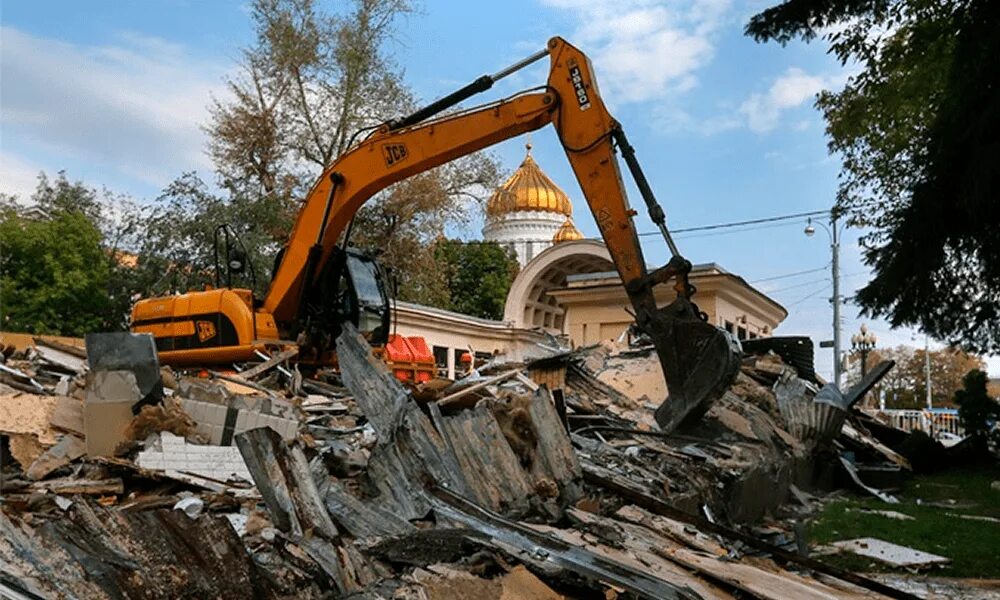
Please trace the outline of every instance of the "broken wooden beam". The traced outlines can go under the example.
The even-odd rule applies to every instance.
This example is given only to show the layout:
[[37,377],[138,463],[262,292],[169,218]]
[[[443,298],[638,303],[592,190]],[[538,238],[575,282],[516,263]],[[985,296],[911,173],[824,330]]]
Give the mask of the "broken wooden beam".
[[297,444],[287,445],[278,434],[269,428],[257,428],[236,435],[237,446],[266,505],[276,527],[296,540],[311,531],[330,540],[338,539],[339,533],[328,513],[310,472],[308,463],[302,450]]
[[488,378],[447,395],[441,399],[437,400],[437,404],[442,407],[446,407],[463,405],[462,400],[471,393],[499,383],[520,373],[520,369],[514,369],[493,377]]
[[359,540],[400,535],[415,531],[415,526],[388,510],[380,502],[364,501],[351,494],[338,482],[331,482],[325,494],[325,506],[330,514],[350,535]]
[[0,510],[0,563],[4,564],[2,582],[14,584],[31,595],[13,597],[44,598],[83,598],[101,600],[128,598],[213,598],[223,600],[246,598],[278,598],[277,590],[246,549],[234,529],[224,517],[208,514],[192,519],[178,510],[153,510],[130,512],[109,509],[86,501],[77,501],[65,517],[33,528]]
[[81,438],[71,435],[65,435],[52,447],[47,450],[40,456],[26,469],[25,473],[29,479],[36,480],[44,479],[47,475],[84,455],[86,451],[85,444]]
[[380,440],[390,439],[402,420],[404,410],[410,399],[409,393],[388,370],[385,364],[374,355],[368,342],[351,323],[345,323],[336,343],[338,362],[341,367],[341,375],[345,385],[355,398],[362,411],[371,423]]
[[433,491],[432,500],[435,512],[439,516],[468,527],[470,538],[514,557],[545,572],[566,571],[591,582],[625,590],[640,597],[668,600],[693,600],[701,597],[690,588],[654,577],[648,573],[599,555],[498,515],[444,488],[438,488]]
[[536,433],[535,459],[531,465],[531,474],[537,479],[549,479],[557,485],[560,504],[566,506],[573,504],[582,497],[582,470],[568,433],[550,396],[549,391],[542,387],[533,396],[528,407],[531,423]]
[[289,349],[281,351],[277,353],[265,361],[259,364],[240,372],[239,375],[242,379],[249,380],[287,360],[294,357],[298,354],[298,348],[294,347]]
[[465,476],[471,497],[481,504],[493,510],[509,515],[524,515],[529,507],[529,500],[535,496],[535,484],[522,467],[518,457],[509,445],[497,420],[489,409],[482,405],[448,416],[440,416],[437,405],[432,405],[432,415],[439,430],[457,461],[457,465]]
[[124,492],[123,479],[117,478],[112,478],[96,480],[69,478],[64,478],[35,482],[30,487],[36,490],[45,490],[51,493],[63,495],[99,495],[120,494]]
[[212,377],[240,385],[246,386],[253,389],[261,392],[271,397],[276,397],[275,392],[255,382],[247,380],[241,377],[233,375],[229,375],[215,371],[210,370],[209,373]]
[[829,575],[898,600],[917,600],[916,596],[862,576],[816,560],[787,551],[749,535],[677,509],[660,499],[650,495],[627,479],[619,476],[609,469],[585,460],[582,461],[584,477],[587,481],[606,488],[639,506],[654,513],[691,525],[700,531],[719,535],[727,539],[739,541],[758,550],[769,553],[778,560],[798,565],[823,574]]

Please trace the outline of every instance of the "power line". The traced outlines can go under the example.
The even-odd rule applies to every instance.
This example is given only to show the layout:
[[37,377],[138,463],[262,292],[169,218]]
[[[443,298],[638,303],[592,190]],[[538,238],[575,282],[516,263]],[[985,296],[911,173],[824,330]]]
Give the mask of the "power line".
[[756,280],[751,281],[748,283],[759,283],[788,278],[821,271],[828,269],[830,266],[830,262],[825,265],[817,268],[789,273]]
[[832,286],[830,284],[826,284],[815,291],[787,305],[788,309],[789,308],[796,306],[820,293],[824,292]]
[[786,287],[773,290],[769,290],[764,293],[768,294],[773,294],[786,291],[808,286],[816,284],[824,281],[828,282],[830,277],[824,277],[824,278],[812,280],[805,282]]
[[751,226],[735,226],[732,228],[704,232],[682,233],[673,236],[677,239],[699,239],[727,235],[738,234],[765,229],[784,228],[791,226],[796,226],[800,221],[795,222],[775,222]]
[[[672,229],[671,233],[677,234],[698,231],[704,231],[765,223],[786,220],[830,214],[830,209],[791,214],[781,215],[735,222],[715,224],[684,228]],[[653,231],[649,232],[642,232],[637,235],[642,237],[660,235],[660,231]]]
[[[830,214],[830,209],[825,209],[767,217],[742,221],[704,225],[684,228],[670,229],[671,234],[681,234],[695,232],[708,231],[753,225],[763,224],[815,216],[826,215]],[[648,237],[661,235],[659,231],[638,232],[638,237]],[[451,240],[466,243],[474,243],[481,240]],[[602,237],[587,237],[588,240],[602,241]],[[742,231],[750,231],[767,227],[747,228]],[[686,240],[702,236],[685,236]]]

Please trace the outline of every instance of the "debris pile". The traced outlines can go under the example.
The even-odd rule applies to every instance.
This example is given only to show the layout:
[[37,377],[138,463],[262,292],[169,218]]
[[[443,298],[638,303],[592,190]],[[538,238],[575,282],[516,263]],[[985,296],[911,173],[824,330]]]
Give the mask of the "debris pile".
[[[838,443],[823,427],[794,429],[776,389],[799,385],[798,376],[774,354],[747,358],[736,384],[695,427],[680,434],[657,431],[652,411],[667,393],[653,351],[602,346],[553,355],[526,365],[490,364],[463,380],[406,387],[374,356],[364,338],[348,325],[336,344],[340,373],[303,378],[282,354],[237,373],[205,372],[200,379],[157,368],[153,354],[132,347],[123,361],[108,361],[99,338],[86,341],[89,352],[40,342],[28,356],[8,356],[0,382],[0,430],[7,442],[0,486],[4,503],[0,518],[0,593],[20,597],[200,597],[519,598],[732,598],[910,597],[891,588],[799,555],[793,539],[773,545],[745,526],[772,512],[812,476],[815,457]],[[823,404],[823,397],[807,386],[793,402]],[[144,385],[151,363],[157,376],[153,385]]]

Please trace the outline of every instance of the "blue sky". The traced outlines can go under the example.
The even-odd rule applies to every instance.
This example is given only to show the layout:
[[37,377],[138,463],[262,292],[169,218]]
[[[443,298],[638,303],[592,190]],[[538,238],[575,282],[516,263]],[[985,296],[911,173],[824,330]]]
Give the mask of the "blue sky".
[[[390,51],[418,96],[428,101],[540,49],[551,35],[561,35],[591,55],[604,99],[627,132],[673,228],[681,228],[823,209],[833,204],[840,162],[827,154],[822,117],[812,105],[816,91],[839,88],[851,71],[826,54],[823,43],[758,44],[741,34],[747,19],[770,2],[725,0],[588,2],[583,0],[512,0],[489,3],[425,0],[417,13],[401,20]],[[159,0],[125,1],[4,2],[0,43],[0,191],[28,195],[38,172],[66,169],[70,177],[149,201],[174,177],[192,169],[212,178],[201,129],[212,96],[225,97],[224,77],[234,72],[241,47],[254,41],[250,20],[243,2]],[[714,262],[752,282],[829,265],[829,237],[821,230],[811,239],[803,235],[804,222],[794,221],[768,226],[677,236],[682,250],[693,262]],[[755,283],[783,304],[791,314],[777,333],[810,335],[817,340],[831,337],[830,280],[827,270]],[[543,130],[532,135],[535,159],[574,199],[576,224],[589,237],[598,233],[552,131]],[[856,232],[846,231],[842,245],[842,291],[847,296],[867,281],[868,271],[861,261]],[[885,322],[857,317],[857,309],[847,304],[842,313],[845,340],[865,321],[887,345],[916,344],[911,331],[890,331]],[[482,102],[545,82],[545,61],[499,83]],[[513,170],[524,156],[524,138],[506,142],[496,148],[506,167]],[[643,243],[648,263],[662,264],[668,257],[661,240],[649,236]],[[817,350],[817,369],[828,378],[833,368],[830,351]],[[476,237],[481,223],[471,223],[464,236]],[[644,215],[639,221],[640,231],[653,230]],[[991,360],[991,372],[1000,375],[1000,361]]]

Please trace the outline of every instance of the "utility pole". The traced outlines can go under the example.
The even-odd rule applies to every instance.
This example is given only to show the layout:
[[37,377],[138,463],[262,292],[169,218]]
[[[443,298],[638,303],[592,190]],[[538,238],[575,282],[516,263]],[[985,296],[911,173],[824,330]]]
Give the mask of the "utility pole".
[[[840,325],[840,306],[841,302],[840,289],[839,254],[839,247],[840,241],[836,215],[831,210],[830,227],[819,223],[827,231],[831,238],[832,268],[832,276],[833,294],[831,301],[833,308],[833,320],[834,382],[839,389],[841,385],[842,363]],[[807,226],[803,232],[810,237],[815,234],[811,216],[807,222]]]
[[925,334],[925,375],[926,379],[925,383],[926,391],[926,401],[927,409],[930,410],[933,408],[932,403],[931,380],[931,364],[929,352],[928,334]]
[[831,218],[832,244],[831,242],[832,260],[833,296],[832,300],[833,306],[834,364],[834,381],[839,390],[841,384],[842,366],[841,362],[840,307],[840,294],[839,285],[840,281],[839,262],[839,239],[836,215],[832,213]]

